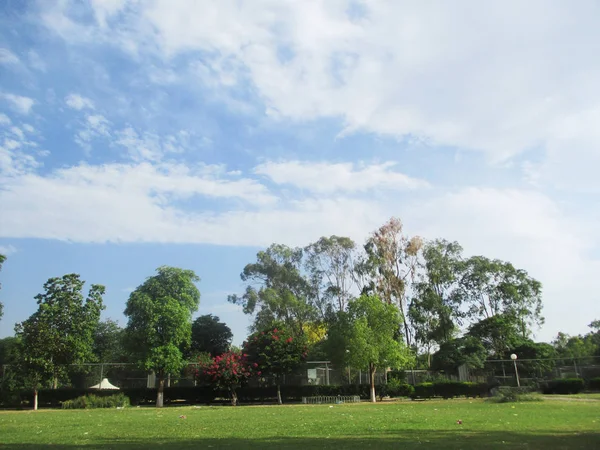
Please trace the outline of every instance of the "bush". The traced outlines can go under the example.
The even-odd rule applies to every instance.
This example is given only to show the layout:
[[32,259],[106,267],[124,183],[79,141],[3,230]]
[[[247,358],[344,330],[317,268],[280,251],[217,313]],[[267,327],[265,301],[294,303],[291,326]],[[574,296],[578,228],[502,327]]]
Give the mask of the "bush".
[[85,395],[72,400],[69,400],[62,402],[62,409],[86,409],[109,408],[125,407],[130,405],[129,399],[123,392],[108,396],[100,396],[92,394]]
[[570,394],[576,394],[584,390],[585,384],[584,380],[580,378],[566,378],[562,379],[556,379],[549,382],[544,386],[542,388],[544,394],[559,394],[563,395]]
[[414,389],[412,385],[404,383],[397,379],[392,379],[387,381],[389,383],[379,386],[377,390],[377,386],[375,391],[379,394],[380,398],[387,396],[394,398],[401,397],[411,397],[414,393]]
[[543,399],[539,396],[531,393],[527,393],[523,390],[519,388],[512,388],[508,387],[497,391],[495,395],[488,400],[494,403],[526,402],[543,401]]
[[589,380],[589,382],[588,386],[590,390],[596,391],[600,391],[600,377],[596,377]]

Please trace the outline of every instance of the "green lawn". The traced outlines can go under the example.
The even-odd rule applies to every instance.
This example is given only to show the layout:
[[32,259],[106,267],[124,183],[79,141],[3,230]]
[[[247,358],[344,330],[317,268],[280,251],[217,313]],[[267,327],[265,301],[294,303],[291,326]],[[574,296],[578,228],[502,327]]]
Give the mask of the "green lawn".
[[290,406],[195,407],[154,409],[150,408],[133,408],[121,410],[71,410],[11,412],[0,412],[0,449],[88,448],[137,449],[159,448],[172,449],[190,448],[285,449],[396,449],[438,448],[447,449],[600,449],[600,402],[575,402],[553,401],[510,404],[495,404],[477,400],[434,401],[344,405]]

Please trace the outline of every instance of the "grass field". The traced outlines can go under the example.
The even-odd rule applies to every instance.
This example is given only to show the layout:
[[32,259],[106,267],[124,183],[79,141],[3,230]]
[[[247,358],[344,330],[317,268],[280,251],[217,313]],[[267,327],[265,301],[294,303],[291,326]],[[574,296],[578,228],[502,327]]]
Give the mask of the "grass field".
[[427,448],[460,449],[600,449],[600,402],[573,402],[555,401],[497,404],[476,400],[439,401],[336,405],[257,406],[233,407],[135,408],[119,410],[57,410],[13,412],[0,412],[0,449],[31,449],[60,448],[117,449],[121,450],[158,448],[179,449],[197,448],[278,449],[422,449]]

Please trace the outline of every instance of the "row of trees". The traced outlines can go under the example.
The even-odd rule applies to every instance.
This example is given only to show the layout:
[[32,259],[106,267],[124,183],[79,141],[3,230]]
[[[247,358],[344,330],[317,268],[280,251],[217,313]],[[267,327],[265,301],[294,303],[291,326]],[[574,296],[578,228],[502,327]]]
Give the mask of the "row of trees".
[[459,366],[481,367],[487,359],[503,359],[513,351],[539,358],[566,352],[579,355],[600,353],[598,322],[593,322],[594,332],[580,338],[561,335],[553,345],[531,341],[532,330],[542,323],[541,283],[509,263],[480,256],[464,257],[459,243],[440,240],[427,241],[405,235],[400,220],[393,218],[372,233],[361,248],[348,237],[325,237],[300,249],[277,244],[257,253],[257,260],[245,266],[240,276],[247,285],[244,294],[228,296],[229,301],[243,306],[244,312],[253,316],[252,333],[241,349],[230,348],[232,331],[212,315],[191,319],[200,302],[199,278],[193,271],[163,266],[130,294],[124,313],[129,321],[124,330],[111,320],[100,322],[105,287],[92,284],[86,297],[83,293],[84,283],[76,273],[48,280],[37,299],[38,311],[17,326],[11,355],[27,385],[35,390],[48,384],[56,386],[67,365],[88,362],[136,362],[143,370],[155,372],[158,380],[157,406],[162,406],[165,380],[169,373],[177,373],[187,361],[200,361],[199,379],[229,388],[235,401],[235,387],[251,376],[270,379],[278,385],[282,375],[296,369],[306,358],[331,360],[344,367],[368,368],[371,378],[371,396],[374,401],[374,374],[377,368],[431,367],[442,370],[454,370]]

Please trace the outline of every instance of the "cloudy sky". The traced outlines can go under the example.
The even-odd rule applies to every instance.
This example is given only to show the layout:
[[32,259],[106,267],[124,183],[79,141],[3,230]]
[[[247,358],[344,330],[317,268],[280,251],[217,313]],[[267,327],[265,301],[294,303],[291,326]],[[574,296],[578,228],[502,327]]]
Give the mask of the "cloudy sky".
[[0,323],[0,336],[12,334],[14,323],[25,319],[36,307],[33,297],[48,277],[78,272],[87,281],[107,285],[105,316],[123,321],[122,312],[128,293],[163,263],[194,269],[201,277],[202,303],[199,314],[216,313],[234,329],[236,343],[244,338],[248,319],[225,299],[227,294],[241,291],[240,271],[260,249],[274,242],[302,246],[326,234],[348,235],[361,244],[369,233],[392,215],[402,217],[407,233],[460,241],[467,253],[509,260],[543,283],[546,323],[536,338],[549,341],[559,330],[580,334],[600,311],[595,277],[600,273],[600,177],[600,58],[599,3],[591,1],[415,2],[322,0],[182,1],[58,0],[33,2],[4,1],[0,7],[0,251],[9,255],[1,276],[5,317]]

